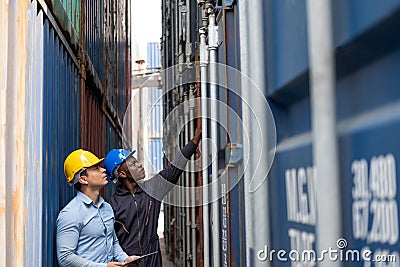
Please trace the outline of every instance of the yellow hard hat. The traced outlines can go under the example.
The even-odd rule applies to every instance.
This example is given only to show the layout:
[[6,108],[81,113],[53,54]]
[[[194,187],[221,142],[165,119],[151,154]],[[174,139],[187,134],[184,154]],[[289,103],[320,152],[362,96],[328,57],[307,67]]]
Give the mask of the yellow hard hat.
[[82,149],[78,149],[70,153],[64,162],[64,173],[66,177],[68,183],[69,183],[73,182],[75,174],[84,169],[95,165],[101,162],[104,158],[99,159],[99,158],[92,153],[88,151]]

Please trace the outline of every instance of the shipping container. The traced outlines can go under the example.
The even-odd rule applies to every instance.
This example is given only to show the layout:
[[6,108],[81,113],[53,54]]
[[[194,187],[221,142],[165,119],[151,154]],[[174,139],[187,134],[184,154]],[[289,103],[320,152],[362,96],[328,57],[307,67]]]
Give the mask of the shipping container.
[[103,84],[107,101],[112,104],[112,106],[116,107],[117,101],[117,91],[113,89],[117,87],[116,73],[117,49],[117,44],[113,41],[116,40],[116,10],[115,1],[107,0],[105,3],[105,54],[105,74],[105,79]]
[[[14,1],[1,1],[0,10],[1,15],[0,22],[0,36],[3,40],[0,44],[1,51],[0,78],[1,83],[0,92],[1,111],[0,116],[0,164],[1,168],[0,187],[0,227],[1,235],[0,252],[1,256],[0,264],[4,266],[13,264],[21,266],[25,263],[24,256],[29,254],[31,259],[41,253],[30,247],[25,247],[23,242],[25,234],[31,231],[25,231],[27,222],[33,222],[41,215],[30,212],[26,213],[29,209],[25,201],[27,192],[35,192],[35,188],[30,189],[25,187],[25,131],[26,115],[29,111],[26,107],[26,88],[31,88],[24,78],[30,72],[25,68],[30,60],[27,53],[23,55],[18,52],[24,51],[27,37],[31,30],[28,26],[28,10],[35,10],[26,3],[18,3]],[[31,240],[37,236],[28,234],[26,238]],[[34,25],[35,18],[31,17],[30,22]],[[33,124],[29,123],[28,127]]]
[[[184,1],[179,5],[172,1],[162,1],[163,20],[162,59],[165,120],[183,101],[186,87],[180,83],[184,76],[186,66],[196,65],[196,90],[203,97],[215,97],[229,108],[220,108],[215,116],[220,124],[227,123],[229,136],[220,129],[213,135],[212,123],[203,119],[203,138],[211,138],[218,151],[201,146],[202,156],[211,154],[217,163],[198,173],[198,184],[211,182],[213,172],[225,173],[229,180],[241,179],[225,196],[222,182],[220,199],[212,204],[200,206],[197,211],[198,257],[195,262],[190,251],[193,234],[183,231],[182,215],[190,218],[190,213],[182,207],[165,205],[165,239],[167,251],[177,266],[326,266],[399,266],[399,179],[396,171],[399,161],[397,136],[399,132],[399,81],[396,72],[399,60],[400,37],[397,33],[400,22],[400,0],[388,1],[382,4],[378,1],[326,1],[320,6],[314,1],[270,0],[272,1]],[[269,129],[276,128],[276,147],[255,136],[247,143],[245,133],[256,126],[267,136],[275,136]],[[255,190],[252,181],[257,170],[253,165],[258,162],[268,170],[268,179],[254,178],[260,182]],[[181,129],[179,142],[164,142],[166,152],[173,154],[174,148],[186,142],[185,130]],[[180,119],[178,114],[165,129],[165,141],[170,137]],[[337,260],[325,255],[325,262],[320,261],[322,250],[338,250]],[[239,71],[237,77],[232,77],[228,67],[214,69],[213,61],[229,66]],[[265,114],[259,123],[248,114],[248,104],[256,114]],[[203,116],[212,117],[211,102],[207,109],[197,107]],[[230,115],[230,107],[243,121],[237,125]],[[265,157],[256,152],[260,148],[274,153]],[[253,91],[252,82],[262,90],[260,97]],[[166,200],[170,202],[183,196],[175,195]],[[217,71],[218,86],[212,86]],[[260,98],[265,98],[268,107],[262,104]],[[165,71],[173,66],[177,67],[172,72]],[[185,18],[193,22],[187,25]],[[304,255],[312,258],[303,260]],[[184,34],[194,34],[193,38]]]
[[53,15],[58,24],[65,32],[65,36],[71,44],[71,45],[77,53],[80,42],[81,36],[81,14],[81,1],[77,0],[44,0],[47,6]]
[[147,107],[146,120],[145,126],[147,125],[148,138],[147,143],[147,150],[149,161],[149,171],[150,177],[162,170],[163,160],[163,145],[162,141],[163,135],[163,112],[162,91],[161,89],[152,87],[145,90],[149,95],[149,99]]
[[[36,1],[14,1],[2,0],[0,4],[1,24],[0,36],[2,36],[0,74],[2,110],[1,114],[0,155],[3,173],[0,184],[0,226],[1,236],[0,261],[2,266],[57,266],[57,259],[55,243],[55,230],[58,213],[75,195],[74,189],[66,183],[62,165],[67,155],[74,150],[82,147],[90,150],[100,156],[104,156],[108,150],[121,145],[121,124],[115,111],[118,106],[107,101],[100,76],[104,71],[104,63],[98,63],[97,70],[93,66],[93,59],[99,59],[90,56],[81,38],[86,36],[80,25],[89,25],[80,19],[85,17],[86,4],[80,1]],[[131,29],[127,20],[123,29],[125,38],[118,41],[124,43],[128,55],[130,48],[127,32]],[[109,91],[125,91],[130,87],[130,79],[123,79],[122,88],[112,87]],[[104,39],[104,22],[100,21],[102,29],[97,32],[96,38]],[[120,109],[126,108],[126,101],[124,98],[119,105]],[[120,68],[127,76],[131,75],[127,67]],[[109,77],[112,84],[116,84],[117,75]],[[104,190],[103,196],[108,197],[113,187],[109,190]],[[123,63],[130,66],[130,58],[126,57]],[[103,46],[97,55],[106,54]],[[123,9],[121,15],[128,16],[127,9]],[[111,60],[117,61],[116,56],[110,56]],[[109,40],[116,46],[116,39]]]
[[[117,148],[127,148],[122,146],[122,143],[120,135],[108,118],[105,123],[106,129],[105,128],[106,153],[107,153],[111,150]],[[113,182],[109,182],[105,189],[105,197],[106,201],[109,201],[111,197],[115,190],[115,185]]]
[[163,106],[162,91],[161,89],[152,87],[153,88],[148,88],[149,100],[147,110],[148,110],[146,120],[146,124],[148,128],[147,130],[148,132],[149,138],[162,138],[163,128]]
[[[74,150],[80,147],[81,141],[80,108],[81,104],[80,99],[81,94],[78,68],[64,47],[51,24],[49,20],[45,19],[43,29],[43,102],[43,172],[43,184],[42,188],[43,196],[43,223],[42,227],[43,261],[47,266],[55,266],[57,262],[55,255],[55,239],[56,219],[60,210],[71,200],[74,195],[74,191],[72,187],[67,184],[63,172],[63,163],[67,155]],[[54,193],[55,189],[58,193]]]
[[[202,125],[204,140],[177,184],[183,187],[210,186],[204,191],[173,190],[165,198],[164,242],[169,258],[179,266],[399,266],[399,180],[397,171],[399,163],[400,99],[398,70],[400,59],[400,1],[355,0],[321,1],[306,0],[162,1],[163,20],[160,58],[158,43],[149,44],[149,68],[157,71],[161,64],[162,89],[140,89],[136,99],[131,100],[130,33],[130,3],[122,0],[75,1],[51,0],[16,1],[0,0],[0,96],[0,266],[57,266],[55,224],[58,213],[75,195],[75,190],[66,183],[63,171],[64,158],[73,150],[82,147],[102,157],[113,147],[138,148],[137,156],[151,160],[148,173],[154,173],[170,162],[176,152],[190,140],[196,127]],[[126,115],[128,100],[140,107],[140,121]],[[101,193],[108,200],[116,187],[111,182]],[[205,102],[204,98],[218,99],[219,106],[215,101]],[[334,256],[322,251],[337,251]]]
[[102,109],[101,104],[96,96],[91,92],[89,83],[87,86],[83,91],[82,102],[82,129],[81,127],[82,135],[82,148],[91,151],[100,157],[104,157],[105,155],[106,144],[105,115]]
[[105,61],[104,57],[105,49],[104,45],[105,40],[104,31],[104,18],[105,14],[104,4],[103,0],[86,0],[85,11],[85,38],[86,50],[88,55],[88,59],[89,70],[92,65],[96,73],[92,75],[97,75],[101,83],[105,82],[104,81],[104,67]]
[[147,44],[147,70],[150,72],[157,71],[161,68],[161,64],[160,55],[161,55],[160,50],[160,44],[156,42],[151,42]]
[[[40,262],[43,249],[43,228],[40,227],[43,219],[43,201],[37,197],[43,195],[43,180],[42,176],[43,172],[43,150],[44,146],[43,131],[43,96],[44,90],[36,90],[43,87],[44,79],[44,39],[44,20],[42,11],[38,12],[36,2],[32,2],[28,10],[31,14],[28,18],[28,38],[33,40],[27,50],[27,56],[28,60],[27,69],[28,74],[26,80],[27,85],[26,100],[26,105],[27,113],[25,125],[29,125],[25,134],[25,143],[26,167],[26,177],[30,177],[24,181],[27,189],[26,195],[30,197],[26,198],[26,203],[35,203],[35,209],[27,209],[26,220],[26,225],[35,226],[39,226],[32,232],[29,226],[25,228],[29,230],[25,235],[26,238],[24,252],[25,252],[24,265],[30,265],[40,266]],[[3,259],[6,259],[5,255],[1,255]],[[37,246],[29,246],[34,243]],[[44,235],[48,235],[46,231]]]

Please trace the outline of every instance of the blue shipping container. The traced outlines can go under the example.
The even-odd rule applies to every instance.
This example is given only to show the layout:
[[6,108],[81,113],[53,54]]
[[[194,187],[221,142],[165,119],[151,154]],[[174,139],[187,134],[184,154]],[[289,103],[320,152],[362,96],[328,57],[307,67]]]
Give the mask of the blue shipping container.
[[104,44],[105,40],[104,35],[104,4],[103,0],[87,0],[85,9],[86,16],[86,20],[85,27],[86,49],[90,60],[93,65],[98,77],[103,84],[104,82]]
[[44,62],[43,71],[44,75],[43,80],[43,189],[43,223],[42,227],[43,235],[43,266],[57,266],[57,261],[55,247],[55,233],[56,219],[60,210],[71,200],[74,194],[74,189],[67,184],[63,171],[63,163],[67,155],[74,150],[80,147],[80,82],[79,73],[77,67],[49,21],[50,20],[44,19]]

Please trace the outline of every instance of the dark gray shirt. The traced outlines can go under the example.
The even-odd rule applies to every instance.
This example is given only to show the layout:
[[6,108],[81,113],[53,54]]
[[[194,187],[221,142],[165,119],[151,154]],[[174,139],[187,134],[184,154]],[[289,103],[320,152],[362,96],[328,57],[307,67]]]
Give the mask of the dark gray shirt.
[[159,173],[143,183],[139,183],[135,194],[132,194],[128,191],[123,189],[118,185],[116,191],[111,198],[110,202],[115,214],[115,230],[121,246],[128,255],[142,255],[159,250],[159,253],[145,258],[141,265],[147,267],[162,266],[161,254],[157,232],[159,214],[162,199],[172,188],[178,181],[188,160],[196,151],[197,145],[191,141],[181,149],[175,156],[175,160]]

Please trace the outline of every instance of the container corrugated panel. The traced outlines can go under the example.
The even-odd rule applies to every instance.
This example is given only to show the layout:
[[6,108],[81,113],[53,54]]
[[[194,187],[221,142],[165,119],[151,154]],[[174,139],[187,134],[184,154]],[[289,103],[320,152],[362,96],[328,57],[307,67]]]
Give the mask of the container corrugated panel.
[[115,2],[111,0],[107,0],[105,3],[105,81],[103,82],[103,86],[105,91],[107,101],[115,107],[117,106],[117,90],[114,88],[117,88],[117,65],[116,67],[117,44],[115,43],[116,37],[116,7]]
[[[397,28],[399,24],[399,19],[397,15],[400,9],[400,0],[385,1],[381,6],[375,1],[333,1],[333,19],[335,23],[334,31],[335,43],[337,47],[336,54],[336,70],[338,78],[342,78],[348,73],[354,71],[362,66],[373,62],[385,54],[396,49],[397,45],[397,36],[392,34]],[[372,34],[367,33],[373,28]]]
[[338,1],[333,1],[332,5],[335,24],[334,28],[336,41],[334,42],[338,45],[342,45],[345,44],[352,39],[362,34],[367,30],[377,24],[382,22],[393,15],[393,12],[400,8],[400,0],[392,0],[380,2],[375,0],[358,0],[352,1],[340,0]]
[[[221,203],[221,219],[222,223],[221,230],[223,234],[221,239],[222,247],[222,257],[228,256],[228,260],[222,259],[224,266],[244,266],[245,259],[244,254],[245,252],[241,246],[244,242],[244,217],[242,216],[244,207],[243,194],[243,180],[241,179],[238,184],[231,190],[226,198],[228,199],[228,205]],[[222,10],[222,14],[220,26],[220,31],[222,32],[220,41],[222,42],[219,48],[218,53],[221,57],[219,62],[231,67],[238,69],[240,61],[239,32],[237,5],[232,8],[226,8]],[[240,95],[240,85],[236,84],[240,81],[237,77],[232,77],[233,73],[226,72],[226,104],[239,116],[241,116],[241,104],[240,99],[236,96]],[[236,118],[230,118],[228,117],[226,121],[231,144],[236,144],[240,141],[237,132],[241,131],[241,125],[237,124]],[[229,180],[237,180],[240,174],[237,166],[232,166],[227,169]],[[224,232],[227,232],[227,238],[224,238]],[[231,115],[227,110],[227,116]],[[223,225],[229,225],[226,227]]]
[[80,147],[81,143],[80,116],[81,99],[79,73],[77,68],[48,20],[44,20],[44,43],[43,50],[44,64],[43,69],[44,73],[43,82],[43,156],[43,223],[42,227],[43,235],[43,266],[57,266],[57,261],[55,247],[55,233],[56,219],[60,210],[71,200],[74,194],[73,188],[68,185],[64,177],[63,168],[63,163],[67,155],[74,150]]
[[97,75],[102,83],[104,82],[104,23],[104,0],[86,0],[86,22],[85,26],[86,32],[85,31],[86,43],[86,49]]
[[[400,12],[398,1],[389,1],[378,8],[375,4],[359,6],[365,2],[358,1],[348,2],[334,1],[335,16],[334,29],[339,37],[337,42],[344,42],[342,46],[336,50],[337,78],[336,95],[337,123],[339,142],[342,214],[339,219],[343,227],[343,236],[347,241],[347,249],[356,250],[361,257],[362,251],[371,250],[371,262],[360,260],[344,260],[343,264],[347,266],[397,266],[399,257],[399,179],[396,171],[400,158],[397,137],[400,130],[400,96],[398,85],[400,81],[396,71],[399,67],[400,53],[400,40],[397,31],[400,20]],[[278,83],[269,82],[271,97],[280,103],[272,105],[277,127],[278,144],[274,162],[270,174],[271,223],[272,243],[270,249],[300,250],[307,249],[315,250],[318,237],[315,233],[316,219],[316,196],[318,192],[315,183],[318,178],[316,170],[313,166],[312,151],[311,116],[308,80],[288,74],[286,84],[297,85],[290,90],[280,87]],[[282,58],[273,63],[270,59],[268,75],[271,79],[278,78],[272,74],[283,65],[305,66],[307,59],[301,64],[286,61]],[[384,263],[374,262],[379,255],[391,255],[397,258],[397,263]],[[300,31],[297,35],[290,35],[291,43],[303,43],[307,34]],[[276,37],[268,31],[266,50],[276,46]],[[277,33],[280,26],[285,28],[287,23],[294,20],[294,14],[280,23],[276,23]],[[347,10],[352,14],[349,21],[343,18],[343,10]],[[286,14],[291,12],[292,6],[288,3],[281,13]],[[288,266],[288,262],[275,262],[272,266]],[[290,53],[290,48],[280,47],[286,51]],[[332,244],[332,249],[337,249],[336,244]]]
[[110,150],[115,148],[119,148],[122,146],[121,139],[119,136],[117,132],[110,122],[107,119],[106,124],[106,152],[110,151]]
[[81,21],[80,22],[81,14],[81,5],[79,0],[61,0],[61,1],[66,12],[74,28],[78,35],[79,37],[80,33]]
[[[343,73],[337,83],[337,111],[339,138],[340,164],[340,174],[342,178],[342,201],[344,236],[347,240],[349,249],[355,249],[360,252],[369,249],[371,262],[349,262],[345,266],[364,266],[371,263],[371,266],[398,266],[400,250],[399,231],[400,177],[398,173],[400,162],[400,144],[397,139],[400,131],[400,92],[398,88],[400,81],[398,70],[400,66],[400,38],[397,33],[400,20],[400,9],[398,5],[388,8],[385,4],[385,14],[390,13],[389,17],[382,16],[369,27],[362,27],[361,40],[356,36],[349,41],[349,45],[357,44],[359,50],[349,55],[342,61],[338,62],[338,68],[353,59],[361,59],[364,49],[368,49],[369,58],[373,61],[358,60],[357,68],[351,72]],[[355,16],[365,18],[375,18],[377,13],[383,12],[380,7],[372,5],[356,11]],[[382,50],[382,46],[376,44],[390,42],[390,48]],[[375,36],[389,36],[382,40],[377,40]],[[357,28],[361,26],[352,21],[351,27]],[[387,261],[379,262],[383,255]]]
[[127,75],[132,75],[126,71],[128,71],[126,63],[128,50],[127,49],[127,22],[126,18],[127,12],[127,4],[125,0],[116,0],[117,8],[117,22],[116,26],[117,44],[117,87],[118,93],[117,104],[116,108],[120,121],[123,121],[123,117],[126,111],[128,90],[129,90],[127,82]]
[[[39,266],[42,262],[42,247],[44,243],[42,241],[43,231],[42,227],[43,215],[42,211],[43,205],[43,198],[39,198],[43,192],[42,183],[43,174],[43,115],[43,82],[44,72],[43,63],[44,59],[43,54],[43,36],[44,32],[43,15],[43,10],[37,11],[37,1],[30,2],[28,21],[28,40],[32,40],[27,47],[27,56],[28,60],[26,81],[27,85],[26,92],[25,144],[24,151],[26,159],[25,200],[31,206],[26,209],[26,223],[24,257],[24,266]],[[35,205],[30,204],[35,203]]]
[[[269,215],[271,226],[271,244],[266,244],[271,250],[278,248],[287,251],[296,250],[301,253],[304,250],[316,250],[316,236],[315,232],[316,220],[316,214],[315,183],[316,176],[312,161],[312,153],[311,144],[304,140],[295,147],[285,147],[285,142],[280,142],[270,174],[269,180],[270,184],[271,213]],[[289,266],[287,262],[277,261],[272,266]],[[257,251],[266,249],[263,247],[259,247]],[[277,120],[277,124],[283,122]],[[293,111],[289,111],[293,115]]]
[[[220,254],[221,266],[244,266],[245,258],[245,251],[242,245],[245,241],[244,230],[244,222],[243,211],[244,207],[243,196],[243,181],[239,180],[239,183],[227,194],[221,198],[220,204],[220,231],[221,235],[220,239],[221,247]],[[236,115],[241,116],[241,104],[239,96],[240,94],[240,81],[234,72],[227,68],[217,75],[223,76],[224,84],[219,86],[219,100],[223,102],[227,105],[226,110],[219,110],[219,122],[227,126],[226,130],[229,134],[230,144],[236,145],[241,138],[236,134],[242,130],[242,125],[237,124]],[[240,58],[238,14],[236,6],[232,8],[221,8],[218,23],[218,30],[220,45],[218,48],[218,62],[224,65],[239,69]],[[233,165],[227,168],[224,156],[219,156],[219,163],[220,171],[225,171],[231,181],[237,181],[240,174],[237,166]],[[218,141],[220,145],[220,152],[223,152],[228,141],[222,130]],[[229,183],[222,182],[219,189],[224,192],[228,192]],[[229,109],[234,111],[235,116],[231,119]],[[220,155],[225,153],[219,153]]]
[[[114,149],[123,148],[121,143],[121,139],[112,125],[107,119],[105,124],[106,126],[105,132],[106,142],[106,153],[107,153],[112,149]],[[109,182],[105,189],[105,194],[107,202],[115,191],[115,184],[111,182]]]
[[[294,250],[301,252],[305,250],[315,250],[317,241],[316,230],[316,197],[315,186],[316,176],[313,161],[311,133],[311,117],[308,81],[308,62],[306,1],[285,1],[270,1],[265,3],[265,22],[264,26],[267,38],[265,44],[266,58],[266,71],[268,88],[266,90],[272,100],[270,105],[275,118],[277,137],[277,147],[274,161],[270,171],[268,180],[270,204],[268,218],[270,226],[271,243],[266,243],[267,249],[282,249],[288,252]],[[279,261],[275,259],[271,266],[291,266],[291,261]],[[256,247],[254,253],[265,249],[265,247]],[[255,254],[253,261],[261,264],[260,260]],[[269,262],[269,251],[264,255]]]
[[119,61],[117,65],[118,66],[117,77],[117,104],[116,108],[120,121],[123,121],[124,116],[126,111],[127,103],[127,99],[128,91],[126,79],[127,75],[125,62],[126,62],[125,58],[124,57],[126,56],[125,51],[125,45],[119,43],[119,47],[125,52],[121,53],[117,53],[119,58],[124,58],[124,59]]
[[104,157],[105,155],[106,142],[105,129],[105,116],[101,108],[99,101],[89,88],[87,86],[85,91],[84,89],[82,100],[82,148],[88,150],[92,152],[99,157]]
[[[27,89],[31,89],[31,85],[27,83],[26,78],[32,73],[27,68],[31,59],[27,53],[27,45],[26,40],[32,30],[28,22],[32,22],[31,18],[37,14],[30,16],[30,2],[2,1],[0,9],[0,35],[1,39],[0,88],[0,162],[0,242],[0,265],[5,266],[14,265],[23,267],[27,246],[23,243],[29,239],[25,235],[30,235],[29,231],[36,229],[31,227],[26,217],[30,207],[27,202],[28,198],[26,192],[35,192],[26,186],[26,167],[30,166],[26,152],[26,130],[31,124],[26,125],[29,110],[26,106],[28,101],[26,93]],[[31,179],[36,180],[36,176]]]
[[[200,20],[201,22],[201,17],[199,20],[199,15],[198,10],[199,6],[194,4],[191,4],[190,7],[190,24],[192,28],[192,29],[190,32],[190,41],[192,44],[196,42],[196,41],[199,36],[198,30],[194,30],[200,28],[199,23]],[[192,45],[192,52],[193,54],[196,47]]]
[[68,36],[66,36],[69,40],[77,52],[78,48],[81,30],[81,6],[79,0],[45,0],[46,3],[52,11],[52,13],[55,17],[61,28],[68,32]]
[[148,132],[148,136],[151,138],[162,138],[163,132],[163,110],[162,97],[161,99],[162,94],[162,90],[157,88],[150,88],[144,92],[148,92],[149,96],[149,110],[147,115]]
[[[297,89],[295,85],[295,78],[307,79],[308,61],[307,32],[306,0],[297,1],[285,0],[265,1],[265,21],[264,28],[268,39],[274,40],[274,42],[266,42],[267,63],[271,72],[268,77],[268,93],[272,93],[279,89],[284,89],[289,92],[296,90],[298,95],[300,91],[304,96],[306,93]],[[289,96],[285,95],[281,97],[287,102]]]
[[[295,250],[299,251],[316,249],[316,236],[315,232],[316,220],[316,200],[315,183],[317,178],[315,172],[312,155],[310,112],[310,103],[308,98],[302,98],[295,100],[291,97],[286,106],[271,104],[272,111],[274,113],[278,139],[276,152],[274,162],[271,168],[268,181],[270,185],[270,197],[271,203],[269,209],[271,211],[269,215],[271,226],[271,244],[264,244],[273,249],[278,248],[288,251]],[[288,266],[287,262],[278,261],[272,266]],[[265,248],[256,248],[260,250]]]
[[[400,60],[400,49],[394,52],[381,57],[372,64],[366,66],[355,73],[341,80],[338,85],[339,127],[340,134],[341,176],[343,180],[342,188],[344,235],[351,247],[360,251],[367,249],[372,251],[370,256],[373,260],[380,255],[395,255],[398,264],[400,250],[399,233],[399,225],[400,181],[398,173],[400,162],[400,146],[398,140],[398,134],[400,130],[400,94],[398,87],[400,80],[397,71]],[[361,263],[348,264],[348,266],[366,266]]]
[[[270,207],[271,243],[265,245],[272,249],[282,249],[286,251],[296,250],[300,253],[304,250],[315,250],[317,238],[316,233],[316,197],[315,186],[316,176],[313,161],[311,138],[311,115],[307,80],[299,85],[292,92],[292,88],[282,88],[282,84],[290,84],[307,69],[307,43],[305,5],[303,1],[292,2],[286,1],[281,2],[275,1],[278,10],[274,9],[267,12],[277,12],[275,15],[274,34],[269,36],[266,45],[274,48],[277,52],[275,57],[276,63],[269,65],[275,76],[270,75],[268,93],[279,92],[279,99],[273,94],[273,100],[278,100],[280,104],[272,103],[271,108],[273,112],[277,129],[277,147],[274,162],[271,168],[268,181],[270,188]],[[290,266],[290,262],[275,261],[272,266]],[[285,36],[289,36],[296,41],[287,42]],[[281,45],[275,45],[274,37]],[[257,251],[266,249],[263,247],[258,247]],[[286,57],[291,57],[290,63]],[[253,261],[259,261],[256,257]],[[274,60],[270,59],[269,64]]]
[[[266,18],[264,26],[267,37],[275,39],[267,47],[267,62],[270,68],[268,87],[268,93],[272,94],[278,90],[283,89],[282,91],[273,95],[274,99],[279,100],[283,98],[285,102],[295,94],[299,96],[306,96],[309,91],[296,89],[299,83],[306,83],[308,78],[308,62],[306,1],[275,0],[264,2]],[[378,21],[390,19],[393,11],[400,9],[400,0],[394,0],[386,1],[381,5],[376,0],[364,1],[359,0],[353,1],[340,0],[332,2],[333,13],[335,26],[334,31],[335,42],[338,52],[336,56],[338,60],[344,60],[345,55],[355,52],[360,52],[360,47],[348,44],[358,37],[360,42],[368,41],[362,38],[363,29],[374,26]],[[337,69],[338,75],[342,75],[342,72],[356,68],[358,64],[364,64],[372,59],[373,54],[369,54],[367,49],[360,58],[350,60]],[[382,52],[387,50],[393,48],[393,42],[379,42],[392,36],[374,36],[372,42],[375,46],[380,47]]]
[[150,174],[149,178],[156,174],[162,170],[163,162],[162,139],[152,139],[148,141],[148,143],[149,159],[151,168],[149,168]]
[[149,42],[147,46],[147,59],[148,67],[147,67],[151,72],[154,71],[155,71],[161,68],[160,48],[160,44],[156,42]]

